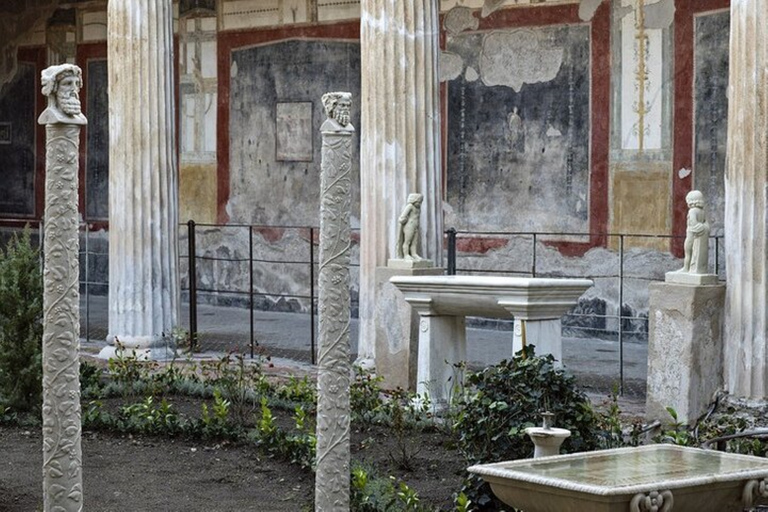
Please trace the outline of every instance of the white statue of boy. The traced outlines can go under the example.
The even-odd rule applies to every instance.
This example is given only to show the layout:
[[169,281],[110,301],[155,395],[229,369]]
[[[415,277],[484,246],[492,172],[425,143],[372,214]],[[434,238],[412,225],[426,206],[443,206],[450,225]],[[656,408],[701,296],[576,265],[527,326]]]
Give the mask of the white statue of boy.
[[398,225],[396,249],[396,258],[417,261],[423,260],[417,251],[420,231],[420,210],[423,199],[423,195],[418,193],[413,193],[408,196],[407,203],[398,219]]
[[687,217],[686,237],[684,244],[684,263],[681,269],[666,274],[666,281],[688,284],[717,284],[717,276],[708,272],[708,249],[710,229],[705,212],[705,202],[703,194],[696,189],[687,194],[686,201],[689,209]]

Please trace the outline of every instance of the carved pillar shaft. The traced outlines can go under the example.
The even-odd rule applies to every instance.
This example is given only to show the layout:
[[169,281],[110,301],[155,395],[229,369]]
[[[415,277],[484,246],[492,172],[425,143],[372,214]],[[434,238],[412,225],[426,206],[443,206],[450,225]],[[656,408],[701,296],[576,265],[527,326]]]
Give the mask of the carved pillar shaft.
[[440,149],[439,80],[437,68],[439,52],[439,21],[437,0],[417,0],[402,2],[387,0],[363,0],[361,22],[362,90],[361,173],[360,328],[359,358],[368,359],[374,357],[375,267],[386,265],[388,258],[393,257],[398,215],[409,193],[423,193],[421,232],[421,256],[440,265],[442,261],[442,179]]
[[768,183],[768,62],[768,12],[765,0],[731,0],[729,107],[725,188],[725,250],[727,281],[724,356],[724,376],[727,390],[738,396],[765,398],[768,393],[768,258],[768,212],[766,198]]
[[44,511],[73,512],[82,510],[81,432],[79,368],[79,307],[78,164],[80,126],[68,124],[48,124],[45,129],[47,134],[44,243],[44,324],[43,347],[43,440]]
[[[145,355],[154,356],[148,349],[161,345],[162,337],[178,325],[180,288],[178,270],[178,174],[175,145],[175,110],[174,106],[172,0],[110,0],[108,7],[109,38],[108,42],[110,106],[110,149],[109,340],[117,337],[122,346],[146,350]],[[102,356],[115,354],[111,346]]]
[[351,185],[351,155],[353,131],[324,131],[322,148],[319,288],[318,308],[319,312],[318,401],[317,422],[317,460],[315,506],[317,511],[346,511],[349,507],[350,449],[349,445],[350,407],[349,399],[350,371],[349,354],[350,302],[349,285]]

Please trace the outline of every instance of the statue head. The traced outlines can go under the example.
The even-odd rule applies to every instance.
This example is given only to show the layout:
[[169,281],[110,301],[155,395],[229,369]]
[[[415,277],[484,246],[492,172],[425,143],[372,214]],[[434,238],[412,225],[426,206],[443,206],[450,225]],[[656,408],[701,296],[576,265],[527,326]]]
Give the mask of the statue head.
[[701,192],[697,190],[693,190],[686,195],[686,202],[689,208],[704,208],[705,204],[704,196]]
[[79,92],[82,86],[82,73],[80,68],[72,64],[62,64],[49,67],[43,70],[41,78],[42,88],[42,94],[48,97],[48,108],[61,113],[66,117],[73,117],[81,115],[81,106],[79,98]]
[[423,201],[423,195],[419,193],[410,193],[407,199],[407,203],[415,205],[420,206]]
[[351,122],[351,93],[345,92],[330,92],[332,93],[327,93],[322,96],[322,102],[329,119],[332,119],[339,123],[342,127],[346,127]]

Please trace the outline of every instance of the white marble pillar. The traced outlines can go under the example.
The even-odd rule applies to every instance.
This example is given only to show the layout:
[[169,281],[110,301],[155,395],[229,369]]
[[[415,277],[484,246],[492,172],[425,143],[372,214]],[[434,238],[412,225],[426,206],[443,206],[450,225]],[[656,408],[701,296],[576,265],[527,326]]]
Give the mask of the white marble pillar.
[[[178,185],[175,143],[174,66],[171,0],[110,0],[108,7],[108,25],[110,157],[109,340],[119,346],[135,350],[142,357],[163,357],[166,353],[163,337],[179,324],[178,225]],[[114,355],[116,347],[107,347],[102,353],[103,358]]]
[[358,354],[359,360],[372,360],[375,354],[375,270],[393,257],[398,215],[409,193],[423,193],[421,232],[421,256],[433,261],[439,266],[442,261],[442,184],[440,130],[438,58],[439,52],[439,20],[437,0],[361,0],[362,111],[361,120],[361,226],[360,271],[360,335]]
[[768,3],[764,0],[731,0],[729,105],[725,192],[725,250],[727,283],[724,352],[724,372],[725,384],[729,392],[737,396],[750,397],[768,397],[768,301],[768,212],[766,200],[768,181]]
[[37,121],[46,126],[46,159],[44,249],[44,327],[42,349],[43,383],[43,487],[45,512],[81,512],[83,508],[80,385],[79,378],[79,253],[78,180],[80,132],[87,122],[80,110],[79,91],[82,85],[82,74],[79,67],[69,64],[48,67],[41,74],[42,93],[48,97],[48,105]]
[[352,143],[354,128],[350,122],[351,93],[337,92],[324,95],[322,99],[328,118],[321,127],[322,139],[320,234],[319,293],[318,301],[319,325],[317,435],[317,457],[315,485],[315,510],[325,512],[348,511],[350,478],[350,378],[351,368],[349,360],[350,321],[349,264],[350,260],[351,164]]

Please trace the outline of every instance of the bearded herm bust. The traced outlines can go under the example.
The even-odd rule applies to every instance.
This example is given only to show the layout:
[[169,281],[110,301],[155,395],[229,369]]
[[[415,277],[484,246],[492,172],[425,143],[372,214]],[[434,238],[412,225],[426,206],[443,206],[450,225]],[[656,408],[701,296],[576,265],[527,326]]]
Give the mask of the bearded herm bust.
[[65,124],[86,125],[87,121],[81,111],[81,106],[79,98],[79,92],[82,86],[82,71],[78,66],[71,64],[62,64],[46,68],[41,74],[42,94],[48,98],[48,105],[37,121],[41,124]]

